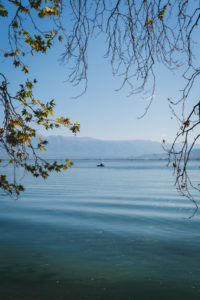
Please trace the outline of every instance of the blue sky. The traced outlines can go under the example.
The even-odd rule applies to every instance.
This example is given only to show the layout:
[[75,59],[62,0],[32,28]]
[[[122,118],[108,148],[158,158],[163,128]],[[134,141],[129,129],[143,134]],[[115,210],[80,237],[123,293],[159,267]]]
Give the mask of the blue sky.
[[[44,55],[39,54],[29,58],[28,63],[30,67],[29,79],[37,78],[38,82],[34,95],[44,101],[55,99],[56,104],[55,117],[60,115],[70,117],[72,121],[77,120],[81,125],[81,130],[78,136],[82,137],[84,136],[108,140],[121,140],[144,139],[158,141],[162,141],[163,137],[168,141],[172,141],[177,131],[177,121],[172,119],[172,115],[168,106],[167,98],[178,99],[178,91],[183,87],[183,81],[180,77],[180,71],[175,71],[171,72],[159,64],[156,67],[156,88],[153,102],[146,116],[141,119],[138,119],[143,113],[148,102],[148,94],[143,93],[128,97],[129,91],[126,87],[118,92],[114,90],[120,86],[120,78],[112,76],[112,71],[108,61],[102,57],[105,53],[105,44],[103,39],[99,38],[90,44],[88,56],[89,57],[88,88],[84,95],[76,99],[72,98],[80,93],[80,88],[74,88],[67,80],[68,65],[62,65],[58,60],[62,51],[64,44],[56,44],[48,54]],[[1,57],[1,70],[6,73],[10,81],[13,92],[24,76],[19,70],[14,70],[11,62]],[[55,131],[41,132],[43,134],[48,134],[71,135],[67,129],[60,129]],[[5,26],[0,28],[1,34],[4,38],[2,50],[6,52],[6,23]],[[198,92],[196,87],[195,92]]]

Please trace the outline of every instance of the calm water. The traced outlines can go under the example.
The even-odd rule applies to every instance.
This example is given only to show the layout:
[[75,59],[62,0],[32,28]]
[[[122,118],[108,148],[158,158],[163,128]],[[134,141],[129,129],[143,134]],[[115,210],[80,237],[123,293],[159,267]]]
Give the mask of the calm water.
[[[18,201],[0,195],[0,299],[33,300],[55,300],[59,299],[76,300],[94,300],[181,299],[200,299],[200,212],[189,220],[194,208],[190,201],[179,196],[174,188],[171,171],[165,167],[166,162],[160,161],[105,161],[106,168],[97,168],[96,164],[100,161],[76,161],[72,169],[61,174],[55,174],[45,181],[27,176],[22,180],[28,189]],[[199,162],[195,161],[191,163],[191,176],[195,179],[199,178]]]

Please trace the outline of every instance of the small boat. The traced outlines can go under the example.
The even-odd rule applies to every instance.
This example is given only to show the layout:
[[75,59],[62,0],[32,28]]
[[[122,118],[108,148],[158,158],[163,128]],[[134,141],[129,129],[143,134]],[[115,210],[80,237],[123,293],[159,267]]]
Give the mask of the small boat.
[[98,167],[104,167],[104,163],[102,161],[101,163],[96,166]]

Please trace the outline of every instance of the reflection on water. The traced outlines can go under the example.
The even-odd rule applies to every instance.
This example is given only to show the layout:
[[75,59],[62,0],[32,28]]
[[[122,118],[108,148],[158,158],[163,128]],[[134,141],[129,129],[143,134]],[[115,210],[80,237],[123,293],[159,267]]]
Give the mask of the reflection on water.
[[[181,198],[173,187],[170,172],[162,161],[106,161],[106,168],[96,168],[97,161],[76,161],[73,169],[61,174],[56,174],[45,181],[28,177],[23,179],[27,189],[21,199],[17,201],[7,198],[1,194],[0,209],[0,299],[37,300],[43,299],[96,300],[170,299],[200,299],[200,218],[199,211],[192,220],[188,218],[193,210],[193,206],[187,199]],[[191,173],[194,178],[199,178],[197,162],[192,162]]]

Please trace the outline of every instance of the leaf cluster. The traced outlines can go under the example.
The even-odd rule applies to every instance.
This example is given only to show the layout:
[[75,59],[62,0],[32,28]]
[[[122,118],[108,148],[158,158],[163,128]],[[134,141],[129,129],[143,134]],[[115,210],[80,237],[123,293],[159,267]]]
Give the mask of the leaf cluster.
[[[34,96],[33,89],[37,83],[37,79],[31,80],[27,78],[24,83],[20,83],[19,87],[14,96],[9,92],[9,81],[3,73],[0,73],[0,105],[3,117],[0,128],[0,146],[4,148],[9,158],[8,163],[13,165],[13,179],[8,179],[5,174],[0,175],[0,188],[11,195],[13,194],[17,195],[25,189],[18,181],[16,177],[16,169],[20,168],[36,177],[41,177],[45,180],[52,171],[60,172],[72,166],[72,162],[66,159],[64,163],[59,163],[56,161],[49,161],[40,157],[40,151],[46,151],[48,144],[47,140],[38,135],[40,129],[51,130],[63,126],[75,134],[80,130],[80,125],[77,121],[74,123],[67,117],[62,117],[54,118],[53,116],[55,105],[54,99],[44,103],[44,102]],[[9,17],[9,6],[14,5],[16,11],[8,29],[8,51],[2,53],[5,59],[12,59],[14,67],[21,67],[21,71],[26,75],[31,71],[29,67],[24,60],[29,53],[33,56],[35,52],[45,54],[53,44],[54,40],[58,33],[59,29],[52,28],[48,31],[43,32],[37,25],[36,18],[43,19],[55,17],[59,19],[60,15],[62,1],[54,0],[37,1],[37,0],[22,1],[14,0],[8,0],[7,6],[0,3],[0,17]],[[32,20],[33,28],[26,26],[26,19]],[[61,34],[57,40],[62,41]],[[0,159],[0,165],[4,162]],[[56,26],[53,20],[53,25]]]

